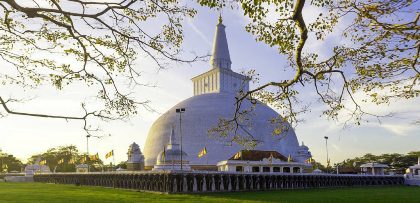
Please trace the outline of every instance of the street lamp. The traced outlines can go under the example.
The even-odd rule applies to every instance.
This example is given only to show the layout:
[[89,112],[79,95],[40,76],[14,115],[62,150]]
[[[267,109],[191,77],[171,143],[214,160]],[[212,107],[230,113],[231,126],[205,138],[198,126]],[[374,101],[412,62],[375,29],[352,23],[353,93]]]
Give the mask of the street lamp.
[[340,164],[337,164],[336,167],[336,173],[338,176],[339,172],[339,168]]
[[328,144],[327,146],[328,140],[328,136],[324,136],[324,137],[326,144],[326,148],[327,162],[327,168],[326,169],[328,174],[328,168],[329,164],[330,160],[329,162],[328,148]]
[[86,147],[87,151],[87,154],[89,154],[89,138],[92,136],[88,134],[87,136],[86,134],[86,145],[87,149]]
[[[86,160],[88,167],[88,173],[90,168],[88,160],[90,158],[89,155],[89,139],[90,137],[94,137],[100,139],[104,137],[105,136],[98,136],[87,134],[86,137],[86,147],[87,151],[85,152],[87,152],[87,156]],[[111,136],[111,134],[107,135],[110,136]]]
[[180,141],[181,143],[180,142],[181,150],[181,172],[183,169],[183,145],[182,126],[181,127],[182,120],[182,113],[185,113],[185,108],[178,108],[177,110],[176,108],[176,113],[180,114],[179,115],[179,120],[180,136]]
[[89,161],[88,163],[89,151],[89,138],[92,136],[88,134],[87,136],[86,134],[86,143],[87,155],[85,156],[87,156],[85,160],[86,160],[86,163],[88,167],[88,173],[90,171],[89,168],[90,170]]

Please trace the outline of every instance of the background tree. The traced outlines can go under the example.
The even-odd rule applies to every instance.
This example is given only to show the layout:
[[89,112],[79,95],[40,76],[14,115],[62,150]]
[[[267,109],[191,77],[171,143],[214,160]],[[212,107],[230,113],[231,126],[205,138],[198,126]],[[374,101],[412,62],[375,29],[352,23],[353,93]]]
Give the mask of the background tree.
[[[315,159],[312,164],[312,169],[314,170],[318,169],[324,172],[326,172],[327,170],[327,167],[322,164],[323,163],[317,162]],[[328,169],[328,171],[332,171],[331,170],[330,168],[331,168],[330,166]]]
[[[9,103],[22,98],[6,98],[6,95],[0,94],[0,103],[5,111],[0,112],[0,117],[9,114],[42,117],[80,120],[84,122],[84,129],[89,133],[97,129],[87,123],[87,118],[96,117],[104,120],[117,119],[123,119],[137,112],[139,106],[149,109],[147,99],[141,100],[132,96],[126,86],[149,85],[140,80],[141,72],[141,67],[135,66],[136,59],[152,59],[159,68],[164,68],[168,61],[190,62],[197,59],[193,57],[189,60],[181,60],[179,56],[183,35],[181,22],[186,17],[194,17],[195,11],[176,0],[163,0],[159,1],[149,0],[142,1],[136,0],[104,1],[59,0],[25,1],[6,0],[0,0],[0,55],[2,66],[0,73],[1,85],[17,86],[21,89],[34,88],[45,84],[54,86],[58,90],[62,90],[71,84],[80,84],[97,93],[95,104],[90,105],[81,100],[84,115],[50,115],[39,112],[18,112],[8,107]],[[144,28],[149,23],[154,25],[154,30],[148,30]],[[98,106],[97,100],[101,102]]]
[[121,162],[115,166],[115,169],[122,168],[123,169],[127,169],[127,161],[123,161]]
[[[369,153],[364,155],[360,157],[350,158],[345,160],[340,163],[336,163],[333,169],[335,172],[337,164],[338,164],[340,168],[344,167],[351,168],[355,171],[360,171],[360,165],[366,163],[372,162],[384,164],[388,165],[390,170],[392,170],[398,173],[404,173],[406,169],[413,165],[417,164],[418,158],[420,155],[420,151],[415,151],[405,154],[407,155],[395,153],[388,154],[374,155]],[[354,166],[353,163],[357,163]]]
[[[245,27],[248,32],[255,36],[256,40],[278,49],[279,54],[287,56],[288,64],[284,69],[294,71],[293,77],[280,81],[271,81],[264,84],[257,83],[257,87],[243,94],[237,98],[237,111],[232,119],[222,120],[217,128],[221,131],[232,130],[236,133],[238,128],[245,128],[246,122],[244,115],[252,113],[252,110],[239,108],[244,100],[249,100],[256,105],[258,99],[282,111],[283,118],[272,118],[279,123],[289,122],[295,124],[299,121],[298,114],[309,110],[308,105],[301,103],[304,96],[299,94],[304,88],[317,93],[317,97],[311,101],[324,103],[323,115],[330,119],[344,119],[345,123],[351,122],[358,125],[372,117],[379,118],[391,115],[379,115],[366,111],[363,107],[365,103],[386,104],[401,99],[411,99],[420,96],[420,75],[419,58],[420,46],[418,1],[414,0],[255,0],[199,0],[200,4],[213,8],[221,9],[228,6],[234,9],[241,9],[243,13],[250,21]],[[331,32],[339,32],[342,38],[341,43],[331,48],[329,57],[320,57],[317,53],[304,48],[306,44],[324,40]],[[315,7],[319,12],[319,16],[313,21],[303,18],[303,11],[309,7]],[[361,100],[355,97],[356,92],[368,96]],[[245,139],[255,140],[252,134],[244,134]],[[258,75],[252,72],[251,79],[255,81]],[[279,134],[286,129],[280,129],[274,134]],[[339,26],[346,28],[339,30]]]
[[0,172],[10,172],[14,171],[21,172],[22,167],[23,165],[21,161],[12,155],[10,154],[5,153],[0,150],[0,166],[2,170]]
[[[85,162],[83,157],[86,157],[86,154],[80,153],[76,146],[72,145],[67,146],[60,146],[56,148],[49,148],[46,152],[39,154],[32,155],[28,160],[28,164],[39,164],[35,161],[42,160],[46,160],[47,164],[51,171],[61,172],[76,172],[76,165],[84,163],[89,164],[91,171],[101,171],[103,163],[99,157],[97,160],[91,160],[87,158]],[[63,160],[63,163],[59,163],[60,160]]]

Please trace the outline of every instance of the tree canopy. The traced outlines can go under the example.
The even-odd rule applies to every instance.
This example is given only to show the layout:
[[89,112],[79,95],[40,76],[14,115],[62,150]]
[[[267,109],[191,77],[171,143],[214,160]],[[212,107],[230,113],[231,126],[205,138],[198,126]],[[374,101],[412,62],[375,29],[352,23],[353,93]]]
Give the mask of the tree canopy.
[[22,168],[23,165],[21,161],[12,155],[10,154],[5,153],[0,150],[0,172],[10,172],[15,171],[20,172]]
[[[418,1],[411,0],[249,0],[198,0],[202,5],[217,9],[228,8],[242,10],[244,15],[250,20],[245,29],[258,40],[278,49],[279,54],[287,56],[288,62],[285,69],[294,71],[294,75],[290,78],[280,81],[271,81],[261,84],[257,83],[257,87],[246,92],[237,98],[237,106],[241,107],[241,101],[258,99],[281,110],[283,118],[274,118],[280,123],[287,121],[295,125],[299,120],[297,115],[311,110],[310,106],[302,103],[302,98],[307,95],[300,95],[301,89],[308,89],[318,95],[310,101],[323,104],[323,113],[328,119],[344,120],[344,123],[360,125],[362,121],[366,121],[371,118],[380,118],[392,115],[379,115],[374,112],[366,111],[364,107],[367,103],[379,104],[388,104],[396,100],[417,98],[420,94],[420,73],[419,58],[420,46]],[[220,132],[230,129],[246,128],[246,114],[252,114],[252,110],[238,108],[233,118],[222,119],[216,131]],[[325,40],[330,34],[340,34],[342,41],[332,47],[328,56],[320,56],[317,51],[306,48],[307,44]],[[304,12],[313,7],[320,14],[313,20],[304,17]],[[232,140],[239,141],[238,137],[244,137],[251,141],[256,139],[252,135],[246,134],[241,136],[232,136]],[[257,69],[250,77],[258,82]],[[354,97],[358,92],[366,96],[362,99]],[[280,134],[285,129],[279,129],[276,134]]]
[[[51,148],[44,152],[40,154],[35,154],[31,156],[28,160],[28,164],[38,164],[37,161],[41,161],[45,160],[51,171],[62,172],[76,172],[76,165],[84,163],[89,164],[91,171],[101,171],[103,167],[103,162],[99,157],[95,160],[91,159],[84,153],[79,152],[76,146],[72,145],[66,146],[60,146],[55,148]],[[89,156],[94,156],[93,154]]]
[[[0,93],[0,102],[6,112],[0,112],[0,117],[9,114],[53,118],[71,119],[84,121],[84,129],[89,133],[94,129],[86,121],[91,117],[98,117],[105,120],[126,118],[136,113],[139,106],[149,109],[148,99],[144,98],[140,101],[132,96],[129,87],[150,85],[139,79],[143,70],[135,66],[135,62],[138,58],[143,59],[148,58],[153,60],[159,68],[165,68],[168,61],[190,62],[198,58],[184,60],[179,57],[180,48],[183,38],[182,19],[194,16],[195,11],[176,0],[146,1],[131,0],[109,1],[57,0],[26,1],[0,0],[0,54],[2,66],[0,73],[0,85],[13,85],[22,88],[34,88],[44,84],[50,84],[60,91],[70,84],[79,83],[96,92],[96,96],[100,104],[89,105],[82,101],[83,115],[51,115],[40,112],[18,112],[8,108],[8,103],[20,99],[8,98]],[[144,28],[146,24],[154,24],[154,30]]]
[[[379,118],[387,115],[377,115],[363,109],[363,103],[387,104],[399,99],[411,99],[420,96],[419,81],[420,76],[419,59],[420,46],[418,1],[414,0],[208,0],[196,0],[203,6],[219,9],[240,9],[249,20],[245,28],[255,39],[278,49],[279,54],[287,56],[288,64],[285,68],[294,71],[294,77],[281,81],[271,81],[241,94],[237,99],[238,107],[242,101],[259,99],[281,110],[283,118],[272,120],[281,123],[287,121],[293,124],[299,121],[298,115],[311,109],[301,103],[300,89],[309,88],[318,95],[313,100],[326,104],[322,114],[332,119],[343,118],[342,113],[349,114],[345,121],[360,124],[367,115]],[[100,106],[90,106],[82,102],[84,115],[49,115],[36,112],[18,112],[8,108],[8,103],[16,100],[0,94],[0,102],[7,113],[29,116],[82,120],[88,133],[95,129],[87,124],[87,118],[95,116],[105,120],[122,119],[136,113],[139,105],[148,109],[148,100],[137,101],[130,93],[121,88],[122,83],[132,85],[147,85],[138,80],[142,70],[134,67],[135,60],[147,57],[155,61],[159,68],[164,68],[167,61],[191,62],[199,58],[179,59],[180,47],[183,40],[182,20],[194,16],[196,11],[185,3],[177,0],[145,1],[131,0],[108,1],[54,0],[26,1],[0,0],[0,56],[5,64],[0,72],[1,85],[17,85],[23,88],[37,87],[42,84],[49,84],[60,90],[73,83],[80,83],[96,91],[96,96],[100,102]],[[339,31],[343,42],[331,48],[331,54],[325,58],[305,47],[308,43],[324,40],[328,35]],[[238,121],[245,113],[237,113],[220,125],[222,129],[244,128]],[[309,7],[317,8],[319,14],[313,22],[304,18],[303,12]],[[353,96],[360,92],[369,97],[361,101]],[[154,24],[155,30],[144,30],[145,24]],[[251,74],[250,78],[257,82],[257,74]],[[251,140],[255,140],[252,135],[243,135]],[[283,129],[278,129],[274,134],[280,134]],[[162,23],[156,23],[158,18],[163,19]],[[336,31],[341,25],[345,27]]]
[[360,157],[350,158],[343,161],[339,163],[336,163],[332,169],[335,171],[338,164],[339,168],[351,168],[355,171],[360,171],[360,165],[366,163],[374,162],[388,165],[390,170],[393,170],[399,173],[405,173],[405,170],[411,166],[417,164],[418,158],[420,155],[420,151],[413,151],[406,154],[392,153],[388,153],[379,155],[375,155],[370,153],[364,155]]

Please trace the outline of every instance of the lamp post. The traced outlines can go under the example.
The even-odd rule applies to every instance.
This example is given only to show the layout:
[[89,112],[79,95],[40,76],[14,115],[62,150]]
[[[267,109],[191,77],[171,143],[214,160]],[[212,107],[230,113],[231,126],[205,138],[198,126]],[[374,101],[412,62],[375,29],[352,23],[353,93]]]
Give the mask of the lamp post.
[[177,110],[176,108],[176,113],[180,114],[179,115],[179,120],[180,136],[180,140],[181,144],[180,142],[181,152],[181,172],[183,169],[183,144],[182,127],[182,113],[185,113],[185,108],[178,108]]
[[90,139],[91,135],[86,135],[86,146],[87,152],[86,150],[87,154],[89,154],[89,137]]
[[326,148],[327,162],[327,168],[326,169],[328,174],[328,168],[329,164],[330,160],[329,162],[328,148],[328,144],[327,146],[328,140],[328,136],[324,136],[324,137],[326,144]]
[[337,164],[336,167],[336,173],[338,176],[339,172],[339,164]]
[[86,134],[86,145],[87,153],[86,157],[87,155],[86,159],[86,163],[88,167],[88,169],[87,169],[89,173],[89,171],[90,167],[88,162],[89,154],[89,138],[92,136],[88,134],[87,136]]
[[[100,139],[104,137],[105,136],[98,136],[87,134],[86,137],[86,148],[87,152],[86,150],[87,156],[86,160],[88,167],[88,171],[89,173],[89,169],[90,167],[88,163],[88,158],[90,158],[89,155],[89,139],[90,137],[94,137]],[[111,134],[107,135],[110,136],[111,136]]]

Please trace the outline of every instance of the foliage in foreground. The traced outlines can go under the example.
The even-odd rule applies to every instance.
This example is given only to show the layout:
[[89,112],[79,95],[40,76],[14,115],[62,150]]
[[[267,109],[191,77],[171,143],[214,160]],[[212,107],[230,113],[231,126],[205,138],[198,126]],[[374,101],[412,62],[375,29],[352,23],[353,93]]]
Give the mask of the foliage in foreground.
[[[275,118],[279,124],[287,122],[294,124],[300,121],[299,114],[313,110],[313,103],[320,103],[322,114],[328,118],[358,125],[365,122],[391,116],[392,114],[378,114],[377,111],[367,110],[366,106],[388,104],[399,100],[419,98],[420,94],[420,48],[419,23],[420,15],[418,11],[419,1],[407,0],[255,0],[199,0],[200,4],[213,8],[222,8],[229,7],[240,10],[250,21],[244,28],[258,40],[277,49],[280,55],[287,56],[287,64],[284,69],[295,74],[286,77],[259,84],[258,75],[251,71],[250,77],[257,82],[257,87],[237,97],[237,109],[233,117],[222,120],[214,132],[219,133],[230,131],[235,133],[223,134],[228,139],[241,143],[245,141],[256,144],[260,141],[246,130],[252,123],[247,122],[248,117],[254,113],[252,109],[241,109],[241,102],[248,100],[257,105],[256,98],[280,110],[283,118]],[[328,51],[324,53],[318,49],[309,49],[308,45],[322,42],[332,35],[341,36],[338,43],[327,42],[323,44]],[[284,130],[279,128],[274,134],[281,135]]]

